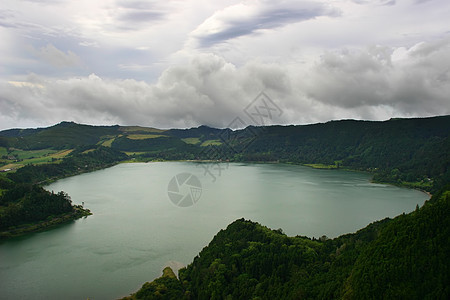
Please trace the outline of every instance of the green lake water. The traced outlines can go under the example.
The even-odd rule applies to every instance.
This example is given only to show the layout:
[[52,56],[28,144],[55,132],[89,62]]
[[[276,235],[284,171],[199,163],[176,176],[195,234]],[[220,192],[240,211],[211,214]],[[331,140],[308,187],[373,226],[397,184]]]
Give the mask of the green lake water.
[[[414,210],[417,204],[422,205],[428,196],[422,192],[386,185],[370,183],[370,174],[335,170],[321,170],[300,166],[277,164],[224,164],[218,165],[188,162],[162,162],[121,164],[110,168],[57,181],[45,188],[56,191],[64,190],[71,196],[74,203],[83,204],[95,214],[44,232],[31,234],[0,243],[0,299],[116,299],[134,292],[145,282],[160,276],[163,268],[168,265],[175,268],[189,263],[211,240],[216,233],[238,218],[250,219],[274,229],[282,228],[287,235],[323,236],[334,237],[355,231],[374,221]],[[168,188],[173,191],[173,186],[168,186],[174,176],[183,173],[194,175],[202,185],[181,185],[180,180],[178,195],[192,194],[196,203],[187,207],[176,206],[169,198]]]

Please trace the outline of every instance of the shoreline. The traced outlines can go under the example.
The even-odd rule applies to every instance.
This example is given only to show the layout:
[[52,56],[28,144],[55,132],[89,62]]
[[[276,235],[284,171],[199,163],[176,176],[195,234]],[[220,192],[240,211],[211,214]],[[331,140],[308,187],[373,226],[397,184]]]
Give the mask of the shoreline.
[[126,163],[141,163],[164,162],[181,162],[204,163],[235,163],[258,164],[281,164],[294,165],[308,167],[313,169],[322,170],[340,170],[345,171],[366,173],[372,176],[370,182],[377,184],[385,184],[399,187],[404,188],[416,190],[426,194],[430,199],[433,195],[429,191],[422,189],[418,187],[414,187],[407,183],[396,183],[380,181],[374,181],[373,177],[375,174],[373,171],[367,170],[354,169],[343,166],[336,167],[335,165],[311,164],[307,164],[291,162],[282,162],[278,160],[274,161],[231,161],[209,160],[167,160],[160,159],[156,160],[128,160],[120,162],[117,164]]
[[[330,167],[320,164],[305,164],[292,162],[268,161],[228,161],[206,160],[159,160],[126,160],[117,162],[112,164],[108,164],[102,167],[89,170],[83,170],[79,172],[58,178],[50,178],[37,184],[42,185],[47,185],[61,179],[105,169],[124,163],[141,163],[164,162],[181,162],[204,163],[209,163],[213,162],[222,163],[236,163],[259,164],[284,164],[302,166],[320,170],[338,170],[368,173],[372,175],[371,183],[380,184],[385,184],[420,191],[428,196],[427,200],[431,199],[432,195],[430,192],[407,184],[402,184],[378,181],[374,181],[373,178],[374,173],[367,170],[360,170],[343,167]],[[89,209],[82,208],[80,205],[74,205],[75,212],[58,216],[49,220],[42,221],[35,223],[20,226],[17,228],[0,232],[0,241],[15,237],[24,235],[29,233],[40,232],[47,230],[59,225],[85,217],[93,214]]]
[[74,205],[74,210],[75,211],[60,215],[54,217],[49,220],[39,221],[35,223],[27,224],[20,225],[14,228],[4,231],[0,232],[0,242],[12,238],[22,236],[27,234],[40,232],[48,230],[59,225],[62,225],[71,221],[73,221],[93,214],[89,209],[84,208],[79,205]]

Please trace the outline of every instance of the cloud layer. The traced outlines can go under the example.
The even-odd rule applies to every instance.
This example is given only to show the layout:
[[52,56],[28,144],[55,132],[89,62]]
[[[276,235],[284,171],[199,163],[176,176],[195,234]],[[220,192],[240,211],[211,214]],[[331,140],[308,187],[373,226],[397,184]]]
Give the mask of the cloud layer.
[[425,116],[450,114],[449,94],[450,90],[450,64],[444,62],[450,62],[450,39],[429,43],[422,43],[409,48],[370,47],[363,50],[353,51],[326,52],[312,67],[304,69],[278,64],[264,64],[253,62],[238,67],[219,56],[211,54],[200,54],[192,59],[189,64],[171,67],[164,71],[156,83],[152,84],[135,80],[105,79],[93,74],[85,77],[75,77],[61,80],[33,75],[28,76],[25,81],[11,81],[1,87],[0,110],[5,120],[19,120],[27,123],[34,119],[40,120],[44,124],[55,123],[61,120],[71,120],[96,124],[135,124],[167,128],[197,126],[203,124],[218,127],[226,127],[236,116],[250,124],[242,110],[263,90],[267,93],[283,112],[282,116],[271,121],[276,124],[296,124],[325,121],[342,118],[371,119],[384,119],[401,116]]
[[0,9],[0,57],[0,129],[34,126],[46,126],[65,120],[85,123],[141,125],[165,128],[197,126],[203,124],[224,128],[237,117],[250,124],[243,110],[263,90],[283,111],[282,115],[270,121],[275,124],[300,124],[346,118],[381,120],[391,118],[450,114],[450,35],[447,18],[450,13],[450,3],[446,0],[376,0],[298,1],[294,0],[272,1],[264,0],[246,1],[232,0],[224,2],[203,0],[137,1],[110,0],[100,1],[61,1],[5,0]]

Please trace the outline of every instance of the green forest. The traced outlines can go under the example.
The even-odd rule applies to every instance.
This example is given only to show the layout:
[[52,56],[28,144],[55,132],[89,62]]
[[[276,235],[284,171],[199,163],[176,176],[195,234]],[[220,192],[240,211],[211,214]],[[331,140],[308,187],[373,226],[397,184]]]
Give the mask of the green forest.
[[[56,193],[45,190],[41,185],[61,178],[107,167],[127,158],[126,155],[116,150],[100,146],[95,149],[86,149],[86,147],[82,147],[73,151],[71,155],[59,163],[48,164],[30,165],[25,166],[19,169],[15,172],[0,176],[0,228],[0,238],[15,236],[11,233],[26,233],[27,229],[21,229],[20,226],[29,225],[31,229],[35,228],[44,229],[45,226],[33,226],[36,222],[60,219],[66,221],[89,215],[90,211],[81,207],[73,205],[69,195],[62,191]],[[54,225],[55,222],[49,222],[49,225]]]

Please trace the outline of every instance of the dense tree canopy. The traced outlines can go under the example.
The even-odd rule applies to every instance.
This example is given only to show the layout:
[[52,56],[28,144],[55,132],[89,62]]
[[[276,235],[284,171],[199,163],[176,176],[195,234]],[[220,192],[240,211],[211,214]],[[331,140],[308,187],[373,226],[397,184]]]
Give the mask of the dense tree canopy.
[[58,164],[29,165],[19,169],[15,173],[11,173],[6,177],[0,176],[0,187],[3,191],[0,197],[0,230],[6,230],[11,227],[45,220],[54,216],[69,213],[74,211],[70,197],[64,192],[55,193],[47,191],[39,185],[56,179],[106,167],[118,162],[127,158],[127,156],[121,152],[107,147],[100,147],[92,149],[88,147],[82,147],[73,151],[71,155]]

